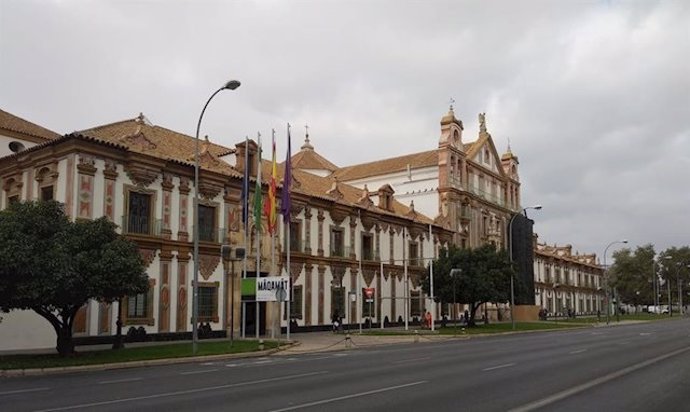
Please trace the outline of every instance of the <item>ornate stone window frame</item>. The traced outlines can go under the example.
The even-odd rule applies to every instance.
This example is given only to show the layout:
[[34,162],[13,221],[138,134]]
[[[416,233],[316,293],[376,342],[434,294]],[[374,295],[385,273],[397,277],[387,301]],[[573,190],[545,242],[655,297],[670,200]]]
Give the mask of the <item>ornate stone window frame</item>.
[[130,234],[129,230],[126,230],[125,222],[128,221],[130,204],[130,193],[134,192],[137,193],[150,195],[149,215],[150,227],[148,234],[142,233],[131,233],[135,235],[151,236],[155,234],[156,213],[155,215],[157,200],[157,191],[153,189],[147,189],[137,186],[125,184],[123,187],[124,198],[123,215],[120,222],[117,222],[121,225],[122,233],[125,234]]

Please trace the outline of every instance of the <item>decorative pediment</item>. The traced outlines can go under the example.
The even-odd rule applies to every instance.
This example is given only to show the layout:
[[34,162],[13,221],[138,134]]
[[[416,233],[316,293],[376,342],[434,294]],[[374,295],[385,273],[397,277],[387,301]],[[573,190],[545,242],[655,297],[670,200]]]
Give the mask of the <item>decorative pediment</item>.
[[35,170],[35,180],[40,183],[46,182],[47,183],[56,181],[58,177],[59,173],[57,169],[57,163],[55,162],[50,164],[41,166]]
[[106,159],[105,162],[105,166],[103,172],[104,176],[109,179],[114,180],[118,177],[117,166],[117,165],[114,160]]
[[335,200],[339,200],[343,198],[344,196],[339,187],[339,182],[337,178],[333,181],[331,188],[326,192],[329,196]]
[[361,221],[365,231],[370,231],[375,224],[376,226],[376,218],[369,215],[365,212],[365,213],[361,215]]
[[362,269],[362,274],[365,284],[370,287],[377,273],[377,269],[364,267]]
[[297,282],[301,274],[304,263],[296,262],[291,262],[290,265],[290,275],[291,281],[293,285]]
[[342,210],[337,208],[333,208],[335,209],[330,210],[330,216],[333,221],[336,225],[341,225],[345,218],[349,216],[348,210]]
[[203,182],[199,182],[199,194],[204,198],[208,200],[212,200],[216,198],[220,193],[223,189],[223,185],[213,182],[201,181]]
[[220,255],[212,256],[214,255],[199,255],[199,267],[200,273],[204,280],[208,280],[215,270],[220,262]]
[[361,194],[358,200],[357,199],[357,204],[367,208],[372,207],[374,203],[373,202],[370,197],[370,194],[367,185],[365,184]]
[[94,157],[90,156],[83,155],[79,155],[78,160],[77,168],[79,173],[94,176],[97,169],[95,166],[95,161]]
[[338,287],[342,286],[342,281],[347,268],[347,266],[343,264],[332,264],[331,267],[331,271],[333,278],[332,282],[332,286]]
[[179,190],[180,194],[188,194],[190,191],[190,181],[189,179],[185,177],[181,177],[180,179]]
[[155,181],[158,176],[158,172],[144,167],[137,164],[130,164],[124,169],[127,175],[133,183],[139,187],[145,188]]
[[162,181],[161,185],[164,190],[166,190],[171,191],[174,187],[173,181],[173,177],[174,176],[169,173],[163,173]]
[[146,136],[141,126],[138,126],[134,133],[120,137],[119,141],[129,147],[134,147],[138,148],[142,150],[154,150],[157,146],[153,141]]
[[408,273],[409,278],[413,288],[417,288],[421,286],[423,275],[419,273],[411,272],[413,273]]

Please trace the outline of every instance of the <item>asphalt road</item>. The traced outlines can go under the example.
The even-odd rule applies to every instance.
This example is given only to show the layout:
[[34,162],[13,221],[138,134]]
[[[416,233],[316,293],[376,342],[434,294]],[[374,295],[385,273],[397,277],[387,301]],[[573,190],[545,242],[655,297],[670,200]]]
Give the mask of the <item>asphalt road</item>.
[[330,411],[518,411],[541,410],[576,411],[678,411],[690,409],[690,319],[611,327],[512,335],[437,342],[395,345],[316,354],[279,356],[70,374],[0,379],[0,411],[61,411],[66,410],[145,411],[287,411],[291,410]]

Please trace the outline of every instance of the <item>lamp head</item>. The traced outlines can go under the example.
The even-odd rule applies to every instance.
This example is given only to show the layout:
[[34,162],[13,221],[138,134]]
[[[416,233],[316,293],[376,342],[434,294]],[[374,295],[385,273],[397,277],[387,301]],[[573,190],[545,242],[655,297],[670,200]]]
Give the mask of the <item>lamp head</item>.
[[241,84],[239,81],[235,80],[230,80],[224,85],[223,89],[234,90],[238,88]]
[[628,240],[627,239],[623,239],[622,241],[621,239],[621,243],[627,244],[628,242]]
[[536,210],[540,210],[542,209],[542,205],[536,205],[532,207],[532,208]]

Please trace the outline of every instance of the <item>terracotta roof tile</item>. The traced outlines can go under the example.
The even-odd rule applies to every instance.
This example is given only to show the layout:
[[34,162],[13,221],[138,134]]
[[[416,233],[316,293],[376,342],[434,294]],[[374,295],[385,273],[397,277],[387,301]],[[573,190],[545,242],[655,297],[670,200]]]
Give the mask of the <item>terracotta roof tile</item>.
[[438,149],[410,154],[392,158],[375,161],[341,168],[334,172],[332,176],[336,177],[342,181],[350,181],[371,176],[376,176],[391,173],[405,171],[408,165],[413,169],[433,166],[438,164]]
[[326,170],[331,172],[336,171],[338,167],[310,148],[304,148],[292,156],[291,161],[294,169],[307,169]]
[[0,129],[2,129],[35,137],[46,140],[51,140],[59,138],[59,134],[43,127],[23,119],[0,109]]
[[[79,133],[106,141],[124,145],[128,150],[164,159],[189,164],[194,163],[195,141],[193,137],[158,126],[151,125],[141,114],[139,117],[84,130]],[[200,139],[200,164],[202,168],[225,174],[236,176],[242,175],[227,163],[217,157],[235,152],[235,150]]]

